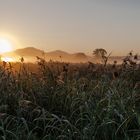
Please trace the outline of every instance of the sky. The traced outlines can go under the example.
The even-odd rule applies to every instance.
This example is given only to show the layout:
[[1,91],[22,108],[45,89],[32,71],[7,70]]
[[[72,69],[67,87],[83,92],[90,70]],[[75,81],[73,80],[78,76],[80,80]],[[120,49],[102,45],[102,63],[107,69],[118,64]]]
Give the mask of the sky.
[[92,51],[97,48],[103,48],[115,55],[123,55],[127,54],[131,50],[138,53],[140,52],[140,0],[0,0],[0,35],[6,34],[15,38],[19,43],[15,48],[21,48],[28,47],[32,46],[46,51],[61,50],[66,51],[71,53],[78,52],[84,52],[88,54],[92,54]]

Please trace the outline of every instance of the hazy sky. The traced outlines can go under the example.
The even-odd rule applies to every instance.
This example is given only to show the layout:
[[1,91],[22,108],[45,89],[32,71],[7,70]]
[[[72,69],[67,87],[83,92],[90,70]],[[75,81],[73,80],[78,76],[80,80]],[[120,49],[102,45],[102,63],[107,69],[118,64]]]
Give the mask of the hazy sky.
[[112,51],[114,55],[121,55],[125,54],[131,50],[140,53],[140,0],[0,0],[0,34],[5,33],[15,37],[19,41],[21,45],[17,47],[24,47],[33,46],[47,51],[58,50],[62,50],[70,52],[76,52],[80,51],[85,52],[90,54],[96,48],[104,48],[108,50],[108,51]]

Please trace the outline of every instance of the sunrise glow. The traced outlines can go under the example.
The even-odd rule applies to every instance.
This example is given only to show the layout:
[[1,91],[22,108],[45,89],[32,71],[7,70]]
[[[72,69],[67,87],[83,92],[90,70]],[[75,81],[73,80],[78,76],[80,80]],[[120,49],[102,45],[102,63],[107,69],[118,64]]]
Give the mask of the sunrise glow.
[[1,60],[5,62],[14,62],[14,59],[10,57],[2,57]]
[[0,41],[0,54],[7,52],[9,52],[13,50],[12,47],[12,45],[10,41],[6,39],[1,38]]

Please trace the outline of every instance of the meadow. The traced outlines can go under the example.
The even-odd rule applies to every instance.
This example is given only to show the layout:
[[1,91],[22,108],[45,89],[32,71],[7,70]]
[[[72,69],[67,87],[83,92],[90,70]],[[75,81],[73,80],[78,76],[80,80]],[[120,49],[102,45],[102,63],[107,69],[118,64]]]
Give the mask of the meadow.
[[117,65],[117,63],[104,65],[102,64],[96,64],[89,62],[76,64],[52,61],[46,62],[44,59],[37,57],[37,64],[25,63],[23,57],[20,63],[16,63],[0,62],[0,140],[139,140],[140,138],[140,69],[140,65],[129,59],[128,55],[122,64]]

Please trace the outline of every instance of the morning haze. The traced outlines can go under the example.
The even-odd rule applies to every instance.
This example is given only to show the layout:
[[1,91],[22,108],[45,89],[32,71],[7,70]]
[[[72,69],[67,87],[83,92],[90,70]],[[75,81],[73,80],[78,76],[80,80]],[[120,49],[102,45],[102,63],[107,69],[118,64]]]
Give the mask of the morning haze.
[[7,34],[10,36],[14,36],[20,43],[14,48],[22,48],[32,46],[46,51],[61,50],[71,53],[80,52],[84,52],[90,55],[95,48],[103,48],[110,52],[113,52],[113,55],[124,55],[133,50],[136,52],[140,52],[140,42],[139,38],[140,34],[140,0],[105,0],[53,0],[32,0],[26,1],[20,0],[0,0],[0,10],[1,8],[0,17],[1,17],[0,24],[0,35]]
[[140,0],[0,0],[0,140],[140,140],[140,46]]

